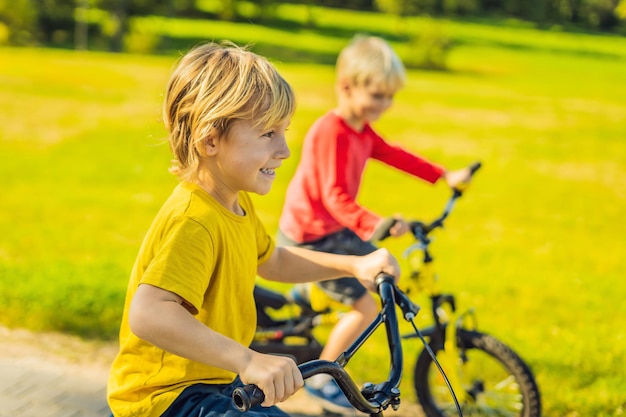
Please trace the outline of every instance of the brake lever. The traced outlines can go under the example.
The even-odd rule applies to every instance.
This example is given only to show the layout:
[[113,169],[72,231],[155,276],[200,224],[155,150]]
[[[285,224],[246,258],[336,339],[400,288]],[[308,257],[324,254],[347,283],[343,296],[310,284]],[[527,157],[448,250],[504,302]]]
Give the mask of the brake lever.
[[421,308],[420,306],[412,302],[408,296],[396,286],[394,286],[394,296],[396,303],[403,312],[403,316],[407,322],[413,320],[420,310]]

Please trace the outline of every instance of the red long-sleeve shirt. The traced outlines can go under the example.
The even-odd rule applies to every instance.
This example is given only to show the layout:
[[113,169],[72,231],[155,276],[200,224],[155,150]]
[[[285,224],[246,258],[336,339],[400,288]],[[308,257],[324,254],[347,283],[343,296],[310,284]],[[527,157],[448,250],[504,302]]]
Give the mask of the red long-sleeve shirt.
[[355,201],[361,182],[363,173],[368,159],[372,158],[434,184],[443,174],[443,168],[409,152],[399,147],[390,145],[373,130],[367,123],[362,132],[355,131],[341,118],[333,112],[329,112],[316,121],[307,134],[303,145],[300,162],[287,190],[286,198],[279,224],[281,231],[289,238],[300,243],[313,241],[347,227],[365,240],[370,237],[378,223],[382,220],[380,216],[361,206]]

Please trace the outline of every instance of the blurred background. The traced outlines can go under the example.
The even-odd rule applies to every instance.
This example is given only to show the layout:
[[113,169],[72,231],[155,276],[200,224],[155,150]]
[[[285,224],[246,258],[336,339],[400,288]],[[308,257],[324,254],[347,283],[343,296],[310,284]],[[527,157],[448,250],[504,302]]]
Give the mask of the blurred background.
[[[334,106],[334,63],[339,50],[358,32],[380,36],[390,42],[408,67],[408,85],[396,95],[394,106],[374,126],[384,137],[452,169],[480,160],[484,165],[433,245],[443,289],[455,293],[461,306],[476,308],[479,327],[513,347],[533,368],[542,393],[545,416],[622,416],[626,408],[626,324],[625,285],[626,131],[626,0],[479,0],[277,1],[197,0],[0,0],[0,322],[2,326],[68,333],[86,338],[110,341],[116,338],[127,280],[145,231],[177,180],[166,171],[171,158],[160,116],[163,90],[174,63],[189,47],[211,40],[231,40],[269,58],[292,85],[298,97],[298,108],[287,135],[293,156],[282,165],[270,195],[253,198],[269,232],[275,234],[286,187],[298,163],[302,140],[312,122]],[[444,185],[431,186],[373,162],[367,168],[359,201],[384,216],[402,212],[406,217],[428,220],[438,213],[449,194]],[[400,259],[408,241],[400,238],[386,244]],[[375,348],[363,351],[365,363],[381,363]],[[409,368],[420,346],[405,345]],[[407,377],[403,400],[415,401]],[[376,376],[358,374],[376,368],[369,365],[354,373],[370,381]]]
[[[358,0],[289,1],[264,0],[258,1],[224,0],[1,0],[0,5],[0,43],[12,45],[40,45],[79,49],[139,52],[166,52],[179,45],[176,41],[183,33],[175,28],[183,22],[174,19],[193,20],[209,20],[223,22],[249,22],[281,29],[312,29],[323,30],[326,26],[317,19],[325,13],[324,8],[389,14],[397,18],[397,34],[411,37],[403,23],[413,16],[430,16],[437,19],[459,19],[503,25],[517,23],[525,26],[551,30],[596,31],[625,34],[626,4],[624,0]],[[340,29],[333,34],[341,36]],[[198,38],[205,39],[205,33]]]

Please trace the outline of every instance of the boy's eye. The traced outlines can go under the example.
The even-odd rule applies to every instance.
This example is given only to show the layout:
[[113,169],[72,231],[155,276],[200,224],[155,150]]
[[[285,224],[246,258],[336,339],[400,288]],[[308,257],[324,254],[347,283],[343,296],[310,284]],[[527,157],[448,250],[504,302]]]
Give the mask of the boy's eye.
[[391,99],[393,98],[393,94],[377,93],[376,93],[372,95],[373,99],[378,100]]
[[263,136],[267,136],[265,137],[272,138],[274,136],[275,132],[273,130],[268,132],[267,132],[262,135]]

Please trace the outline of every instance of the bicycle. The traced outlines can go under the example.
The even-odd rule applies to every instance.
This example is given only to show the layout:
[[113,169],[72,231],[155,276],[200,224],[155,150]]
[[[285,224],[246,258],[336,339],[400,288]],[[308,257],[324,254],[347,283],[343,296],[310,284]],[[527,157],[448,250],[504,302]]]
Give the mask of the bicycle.
[[[414,242],[403,253],[410,267],[400,280],[400,286],[409,295],[423,293],[429,297],[433,324],[400,337],[405,341],[419,337],[429,346],[418,353],[413,372],[413,386],[422,409],[428,417],[445,417],[453,414],[459,402],[465,416],[499,415],[523,417],[541,417],[541,399],[539,389],[531,369],[515,351],[496,338],[477,329],[476,314],[472,309],[462,312],[458,311],[454,295],[440,290],[430,246],[433,231],[441,229],[464,190],[454,189],[441,214],[430,223],[415,221],[408,222]],[[258,286],[255,290],[258,316],[258,330],[251,348],[267,353],[288,354],[301,363],[318,357],[323,347],[313,334],[313,330],[324,323],[335,324],[340,314],[315,286],[295,286],[286,296]],[[280,310],[286,306],[297,307],[300,313],[283,319],[276,319],[273,310]],[[382,241],[388,236],[393,223],[392,218],[373,240]],[[428,350],[434,351],[450,381],[440,377],[442,373]],[[470,167],[472,175],[481,167],[477,162]],[[458,397],[450,396],[450,390]]]
[[[376,318],[351,346],[334,362],[316,359],[304,362],[298,365],[304,379],[320,373],[327,373],[333,377],[348,399],[353,404],[355,408],[374,417],[382,417],[382,412],[390,406],[396,411],[400,404],[400,394],[399,387],[403,366],[403,356],[396,312],[396,306],[402,310],[404,319],[411,322],[420,309],[395,285],[393,277],[385,274],[379,274],[376,281],[377,290],[380,297],[382,307]],[[391,361],[388,378],[379,384],[368,383],[359,389],[344,368],[352,357],[374,332],[384,322]],[[243,412],[262,402],[264,398],[263,393],[254,385],[246,385],[236,389],[233,393],[233,403],[237,409]]]

